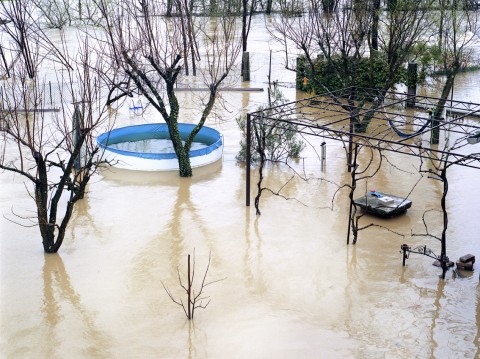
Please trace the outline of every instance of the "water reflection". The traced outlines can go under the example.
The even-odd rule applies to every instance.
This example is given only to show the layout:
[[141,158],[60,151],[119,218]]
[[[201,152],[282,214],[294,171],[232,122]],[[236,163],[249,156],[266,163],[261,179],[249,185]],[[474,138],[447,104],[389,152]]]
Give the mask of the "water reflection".
[[[212,265],[220,265],[223,260],[219,254],[214,240],[216,236],[212,231],[211,223],[204,213],[205,209],[196,199],[195,194],[210,188],[211,193],[215,188],[211,181],[217,176],[221,166],[213,166],[200,172],[197,177],[181,178],[175,173],[174,183],[168,182],[169,186],[157,183],[159,190],[151,195],[154,202],[161,201],[162,212],[153,235],[146,239],[139,250],[133,258],[129,282],[132,296],[148,302],[150,306],[155,307],[167,297],[161,286],[162,282],[171,289],[176,298],[177,294],[183,297],[183,291],[179,288],[177,268],[182,276],[186,273],[187,255],[195,256],[198,262],[198,273],[203,273],[203,265],[210,252],[212,259]],[[170,191],[167,196],[164,187],[169,187]],[[181,308],[173,309],[181,312]]]
[[258,295],[264,295],[267,289],[267,285],[264,277],[263,264],[262,239],[259,227],[259,219],[258,215],[253,222],[254,230],[254,235],[251,237],[251,211],[248,207],[246,210],[245,233],[245,240],[246,244],[245,249],[245,253],[243,257],[244,267],[244,276],[246,285],[250,288],[253,294]]
[[476,307],[475,305],[476,311],[475,317],[476,321],[476,326],[477,330],[475,338],[473,342],[474,346],[477,348],[476,351],[475,358],[480,358],[480,283],[478,283],[476,289]]
[[437,324],[440,320],[440,315],[442,307],[441,303],[444,298],[444,291],[446,283],[446,280],[439,279],[435,293],[435,296],[433,306],[434,306],[432,316],[432,320],[430,328],[430,336],[432,345],[431,350],[430,356],[435,355],[439,346],[441,347],[446,344],[442,342],[442,336],[438,337],[436,336],[437,328]]
[[[72,326],[78,325],[82,327],[82,338],[77,338],[78,342],[76,344],[81,347],[82,354],[89,357],[104,358],[109,357],[109,349],[111,345],[111,339],[104,331],[98,328],[96,315],[82,304],[80,296],[75,290],[67,273],[61,257],[57,254],[45,254],[45,260],[42,272],[44,285],[43,290],[43,304],[42,311],[44,315],[45,326],[48,330],[47,340],[43,341],[46,346],[46,357],[61,357],[66,353],[63,345],[65,340],[65,324],[69,330],[73,330]],[[74,324],[72,321],[79,322]]]
[[207,343],[207,336],[205,332],[195,326],[195,321],[187,321],[185,325],[188,326],[188,336],[187,341],[188,355],[188,359],[199,358],[208,358],[209,356],[207,351],[205,343]]
[[[178,267],[181,258],[185,252],[184,243],[184,236],[189,234],[182,231],[186,228],[181,224],[187,219],[183,217],[188,213],[195,215],[196,209],[190,198],[191,178],[186,178],[179,181],[177,195],[172,210],[172,214],[166,225],[166,230],[161,237],[167,238],[171,242],[170,260],[172,268]],[[202,222],[197,224],[202,228]]]
[[[102,168],[101,175],[104,181],[113,186],[126,186],[130,185],[141,186],[152,186],[161,187],[166,186],[176,188],[179,180],[178,171],[165,171],[161,172],[155,171],[134,171],[125,169],[121,169],[113,167]],[[222,167],[222,161],[220,160],[203,167],[193,168],[193,179],[196,183],[205,181],[209,181],[219,175]]]
[[[101,242],[105,242],[105,236],[101,227],[97,224],[91,210],[91,196],[88,192],[88,185],[87,187],[87,195],[82,200],[77,202],[75,206],[75,210],[72,214],[71,222],[77,224],[77,226],[71,226],[67,227],[67,231],[69,231],[69,238],[72,240],[63,244],[63,251],[70,254],[73,252],[76,247],[77,237],[83,240],[88,240],[96,237]],[[81,225],[82,230],[80,235],[78,229]]]

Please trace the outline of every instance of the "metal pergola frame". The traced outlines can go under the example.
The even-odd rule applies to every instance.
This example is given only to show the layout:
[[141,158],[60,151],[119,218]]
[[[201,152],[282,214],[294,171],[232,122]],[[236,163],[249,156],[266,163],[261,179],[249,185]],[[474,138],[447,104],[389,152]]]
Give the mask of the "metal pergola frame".
[[[404,154],[432,161],[444,161],[444,165],[459,165],[480,170],[480,151],[451,151],[447,148],[441,149],[430,146],[424,146],[422,140],[423,135],[442,130],[448,134],[452,133],[458,136],[456,149],[466,147],[472,138],[480,136],[480,124],[466,123],[465,119],[475,117],[480,118],[480,104],[449,99],[443,107],[445,118],[434,118],[433,113],[439,101],[436,97],[421,96],[391,91],[381,93],[376,89],[351,87],[334,92],[326,93],[247,114],[246,135],[246,206],[250,206],[251,150],[252,124],[257,123],[263,126],[279,127],[295,125],[296,131],[303,135],[310,135],[345,142],[349,144],[347,163],[348,172],[352,166],[353,145],[358,144],[380,150]],[[420,130],[410,129],[406,138],[399,138],[393,129],[394,125],[403,126],[408,122],[411,127],[420,126]],[[376,126],[374,131],[368,134],[359,132],[355,129],[361,118],[369,120],[369,126]],[[442,246],[442,261],[446,257]],[[383,101],[378,101],[378,96],[382,96]],[[402,107],[402,112],[396,109]],[[422,253],[411,250],[412,253]],[[404,111],[410,107],[411,111]]]

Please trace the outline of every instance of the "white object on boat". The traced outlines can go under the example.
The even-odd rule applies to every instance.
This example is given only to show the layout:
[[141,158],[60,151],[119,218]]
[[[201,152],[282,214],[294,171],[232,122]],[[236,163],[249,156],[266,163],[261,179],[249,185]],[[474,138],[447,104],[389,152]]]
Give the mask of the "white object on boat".
[[394,202],[393,198],[385,196],[381,196],[383,197],[378,198],[378,202],[379,202],[384,205],[389,205],[394,203]]

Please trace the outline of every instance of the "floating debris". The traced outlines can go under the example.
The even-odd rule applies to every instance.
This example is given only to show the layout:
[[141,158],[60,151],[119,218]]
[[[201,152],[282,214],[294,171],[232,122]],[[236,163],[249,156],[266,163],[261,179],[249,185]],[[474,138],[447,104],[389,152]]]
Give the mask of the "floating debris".
[[372,190],[362,197],[358,198],[354,200],[354,204],[362,208],[365,212],[373,214],[381,217],[385,217],[389,218],[406,212],[407,209],[411,207],[412,201],[406,198],[396,196]]
[[456,263],[457,269],[472,271],[473,271],[473,265],[475,262],[475,256],[471,254],[467,254],[463,256],[459,258],[459,259]]

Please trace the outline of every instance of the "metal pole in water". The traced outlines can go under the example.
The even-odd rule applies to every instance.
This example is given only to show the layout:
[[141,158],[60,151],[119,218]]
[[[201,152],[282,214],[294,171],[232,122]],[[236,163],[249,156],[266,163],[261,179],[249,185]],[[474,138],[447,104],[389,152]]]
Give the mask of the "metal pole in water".
[[323,171],[325,170],[326,158],[326,143],[324,140],[321,145],[321,170]]

